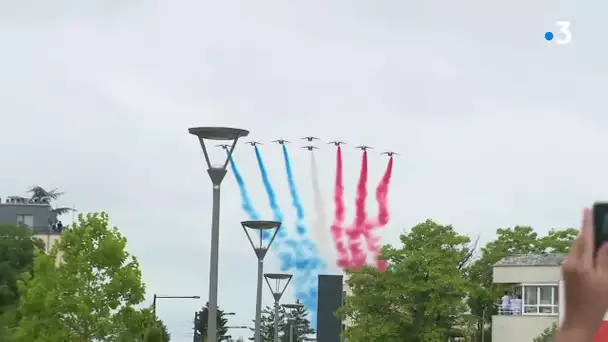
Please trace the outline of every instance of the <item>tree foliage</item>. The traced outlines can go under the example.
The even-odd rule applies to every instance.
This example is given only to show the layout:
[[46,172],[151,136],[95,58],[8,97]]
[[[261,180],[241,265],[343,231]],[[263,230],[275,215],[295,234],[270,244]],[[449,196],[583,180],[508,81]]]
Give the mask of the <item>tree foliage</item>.
[[[55,201],[64,194],[57,189],[49,190],[39,186],[34,186],[27,191],[30,195],[30,203],[34,203],[37,201],[50,204]],[[70,212],[74,210],[73,208],[65,207],[56,207],[51,210],[58,215],[61,215]]]
[[31,272],[33,267],[35,253],[43,249],[44,245],[42,241],[34,237],[30,228],[25,226],[18,226],[14,225],[0,224],[0,314],[12,309],[16,304],[19,296],[18,283],[24,272]]
[[[292,310],[284,315],[284,323],[279,325],[283,328],[281,339],[282,342],[289,342],[290,338],[289,337],[291,328],[293,325],[293,335],[294,341],[300,341],[307,336],[315,333],[315,330],[310,326],[310,322],[308,319],[308,310],[303,306],[299,308]],[[295,303],[300,304],[299,299]]]
[[170,342],[170,335],[165,324],[157,320],[157,322],[151,325],[147,328],[145,332],[143,342]]
[[506,287],[492,282],[492,266],[509,254],[544,253],[566,253],[579,231],[571,228],[559,230],[554,229],[541,236],[528,226],[519,226],[496,230],[496,237],[480,249],[480,255],[475,257],[476,243],[472,243],[468,237],[457,233],[451,226],[443,226],[429,220],[400,235],[401,247],[384,246],[382,257],[390,262],[386,272],[379,272],[370,267],[346,272],[350,277],[348,282],[351,292],[338,314],[349,322],[344,335],[350,342],[401,341],[445,342],[449,337],[461,336],[467,339],[474,337],[481,341],[481,329],[485,327],[485,342],[491,339],[491,316],[497,313],[497,303]]
[[[274,341],[274,316],[275,318],[274,307],[267,306],[262,310],[261,323],[261,337],[262,341]],[[286,310],[282,307],[280,307],[278,312],[279,312],[278,318],[279,322],[279,335],[282,336],[286,330]],[[250,328],[251,332],[255,332],[255,328]],[[253,341],[255,337],[250,337],[249,340]],[[255,318],[253,322],[255,326]]]
[[348,271],[350,278],[348,283],[352,292],[339,312],[340,316],[350,322],[344,333],[347,340],[355,342],[416,342],[421,341],[442,342],[468,329],[470,320],[464,319],[462,313],[466,312],[465,299],[471,286],[464,273],[471,258],[474,247],[468,237],[457,233],[453,227],[440,225],[428,219],[400,236],[401,247],[386,246],[383,251],[383,258],[389,261],[390,267],[383,273],[369,267],[358,270]]
[[107,213],[80,215],[78,220],[71,229],[66,230],[48,254],[39,253],[35,258],[34,275],[21,280],[19,289],[23,293],[19,308],[22,318],[13,335],[16,341],[30,342],[35,341],[47,342],[60,341],[141,341],[147,327],[154,323],[150,310],[139,310],[134,307],[144,301],[144,287],[138,261],[126,251],[126,240],[117,229],[109,227],[109,218]]
[[[209,303],[206,303],[204,307],[195,315],[194,326],[194,330],[195,338],[201,339],[201,341],[205,339],[207,335],[209,314]],[[226,313],[218,307],[217,314],[217,336],[219,340],[225,337],[228,331],[227,326],[228,321]]]
[[17,309],[19,305],[19,296],[18,281],[21,280],[24,274],[29,274],[33,273],[34,255],[44,249],[44,243],[40,240],[32,236],[32,232],[30,228],[23,226],[0,224],[0,341],[9,341],[11,328],[19,323],[19,315]]
[[[279,307],[278,323],[279,327],[279,338],[281,342],[289,342],[289,336],[291,327],[294,326],[293,333],[294,341],[298,341],[307,336],[316,332],[310,325],[310,321],[308,319],[308,312],[306,308],[302,307],[298,309],[291,310],[287,310],[283,307]],[[262,341],[274,341],[274,318],[275,316],[273,307],[267,306],[262,310],[261,333]],[[249,340],[253,341],[255,337],[250,337]],[[254,327],[249,329],[254,332]],[[295,303],[300,304],[299,299]],[[255,325],[255,320],[253,322]]]
[[541,335],[535,338],[533,342],[552,342],[554,341],[557,330],[557,324],[554,323],[550,328],[545,329]]

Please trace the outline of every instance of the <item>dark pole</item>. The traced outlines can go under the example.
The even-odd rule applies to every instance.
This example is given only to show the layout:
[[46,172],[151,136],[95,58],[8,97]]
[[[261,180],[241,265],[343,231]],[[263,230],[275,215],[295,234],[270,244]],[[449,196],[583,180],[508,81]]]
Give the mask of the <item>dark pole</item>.
[[258,260],[257,290],[256,297],[256,310],[255,323],[254,338],[254,342],[262,342],[261,335],[261,323],[262,301],[262,292],[263,284],[262,286],[263,278],[263,257]]
[[[189,133],[197,137],[203,151],[206,163],[208,167],[207,171],[212,182],[213,190],[212,215],[210,262],[209,276],[208,321],[207,342],[217,342],[217,314],[219,263],[219,245],[220,201],[220,186],[222,181],[227,173],[226,169],[229,163],[232,152],[233,152],[239,138],[249,135],[249,131],[239,129],[223,127],[197,127],[189,129]],[[226,144],[227,157],[222,166],[212,166],[204,139],[231,141],[230,149]]]
[[275,342],[279,342],[279,300],[275,300],[274,305],[274,340]]
[[156,304],[157,296],[155,293],[153,296],[152,310],[153,314],[153,320],[156,321]]
[[209,286],[209,302],[208,309],[209,313],[208,326],[208,341],[217,341],[217,301],[218,293],[219,259],[219,234],[220,212],[220,184],[227,172],[225,169],[209,168],[208,172],[213,184],[212,220],[211,241],[210,266],[209,277],[210,281]]

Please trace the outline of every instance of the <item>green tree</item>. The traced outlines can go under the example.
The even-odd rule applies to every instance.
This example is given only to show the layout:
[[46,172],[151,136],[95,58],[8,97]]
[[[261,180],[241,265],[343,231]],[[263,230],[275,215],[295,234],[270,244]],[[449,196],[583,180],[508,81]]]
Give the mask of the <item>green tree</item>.
[[55,244],[48,255],[40,253],[36,256],[34,268],[35,277],[26,277],[20,284],[22,295],[19,308],[22,318],[14,333],[15,340],[24,342],[39,341],[43,342],[68,341],[122,341],[128,332],[132,333],[130,341],[139,341],[151,321],[149,310],[138,310],[134,308],[144,300],[144,287],[138,261],[126,251],[126,240],[115,227],[110,227],[108,214],[103,213],[79,215],[78,220],[71,229],[66,230]]
[[40,240],[32,236],[32,232],[30,228],[23,226],[0,224],[0,341],[10,341],[10,329],[19,323],[19,316],[17,310],[19,303],[19,298],[18,281],[21,280],[24,274],[33,272],[34,258],[35,254],[44,249],[44,243]]
[[[310,326],[310,322],[308,319],[308,311],[304,306],[298,309],[292,310],[285,315],[283,319],[284,321],[284,329],[282,335],[281,342],[289,342],[289,338],[291,326],[293,326],[293,333],[294,341],[300,341],[307,336],[315,333],[315,330]],[[300,303],[298,299],[296,303]]]
[[338,314],[341,318],[349,320],[351,325],[346,328],[344,335],[350,342],[444,342],[450,337],[469,328],[470,320],[463,315],[466,310],[465,299],[470,289],[470,285],[464,273],[474,249],[469,238],[456,232],[452,226],[442,226],[428,219],[400,236],[402,245],[398,248],[389,245],[384,247],[382,258],[389,261],[389,268],[384,272],[379,272],[371,267],[347,271],[350,277],[348,282],[351,292]]
[[[508,286],[493,283],[492,272],[493,265],[508,255],[517,254],[540,253],[566,253],[578,234],[578,230],[571,228],[560,230],[553,229],[545,236],[539,236],[530,226],[516,226],[512,228],[498,229],[496,233],[496,239],[486,244],[481,250],[481,255],[467,270],[469,279],[473,285],[468,301],[471,312],[475,315],[481,317],[486,317],[486,324],[491,324],[491,316],[497,313],[497,302]],[[477,327],[477,339],[481,341],[481,321]]]
[[[273,307],[267,306],[262,310],[261,325],[261,337],[262,341],[274,341],[274,318],[275,316]],[[286,311],[283,307],[279,307],[279,314],[278,318],[279,322],[279,335],[282,339],[287,329],[287,315]],[[251,332],[255,332],[255,328],[250,328]],[[253,341],[255,337],[250,337],[249,340]],[[256,320],[253,320],[254,325]]]
[[550,328],[545,329],[541,335],[535,338],[533,342],[553,342],[555,338],[555,335],[557,331],[557,326],[554,322]]
[[[38,201],[44,203],[52,204],[53,201],[55,201],[65,193],[58,191],[58,189],[54,189],[49,191],[39,186],[34,186],[27,191],[30,195],[30,202],[32,203]],[[74,210],[73,208],[65,207],[56,207],[51,210],[58,215],[61,215],[70,212]]]
[[151,325],[146,329],[143,341],[146,342],[170,342],[170,335],[164,323],[157,321],[156,323]]
[[[207,332],[209,313],[208,303],[206,303],[204,307],[195,315],[194,326],[194,331],[195,337],[202,341],[207,337]],[[228,321],[226,313],[218,307],[217,314],[217,336],[219,340],[225,337],[228,331],[227,326]]]
[[0,224],[0,314],[2,314],[7,310],[11,310],[17,303],[19,294],[18,287],[18,280],[20,280],[24,272],[31,272],[34,264],[34,257],[35,253],[43,250],[44,246],[43,242],[32,235],[32,231],[29,227],[3,224]]
[[138,310],[132,307],[130,307],[122,311],[120,315],[115,318],[123,323],[118,326],[118,331],[116,335],[116,342],[126,342],[151,340],[155,339],[159,330],[161,335],[162,341],[170,341],[170,335],[166,327],[163,322],[157,319],[155,321],[153,311],[149,308]]

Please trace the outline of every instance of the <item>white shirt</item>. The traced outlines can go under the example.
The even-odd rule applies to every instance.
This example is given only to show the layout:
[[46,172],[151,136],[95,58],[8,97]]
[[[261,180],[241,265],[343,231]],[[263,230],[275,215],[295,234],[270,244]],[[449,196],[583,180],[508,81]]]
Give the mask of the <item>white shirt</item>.
[[505,294],[502,298],[502,306],[504,307],[508,307],[510,304],[510,300],[511,302],[510,296],[506,295]]
[[520,314],[522,309],[522,300],[518,298],[515,298],[511,300],[511,310],[513,313],[514,314]]
[[510,300],[511,302],[510,296],[506,295],[505,294],[502,298],[501,310],[506,313],[506,312],[510,311]]

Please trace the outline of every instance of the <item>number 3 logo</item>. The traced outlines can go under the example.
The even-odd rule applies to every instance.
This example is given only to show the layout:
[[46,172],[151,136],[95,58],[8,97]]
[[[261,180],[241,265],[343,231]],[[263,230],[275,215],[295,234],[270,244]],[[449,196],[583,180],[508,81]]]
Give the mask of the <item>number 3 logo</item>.
[[572,37],[572,35],[569,29],[570,29],[570,22],[568,21],[560,21],[556,23],[559,28],[559,32],[564,36],[560,39],[556,39],[557,44],[567,44],[571,41]]

